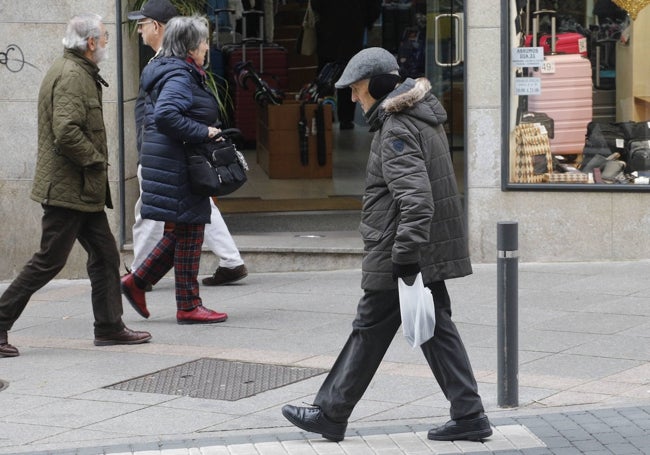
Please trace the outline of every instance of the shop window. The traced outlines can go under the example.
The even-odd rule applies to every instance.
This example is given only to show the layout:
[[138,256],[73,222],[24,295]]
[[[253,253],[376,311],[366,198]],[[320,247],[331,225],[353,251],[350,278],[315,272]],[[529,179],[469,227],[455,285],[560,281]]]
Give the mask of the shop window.
[[619,5],[642,3],[605,0],[571,0],[555,1],[533,0],[510,0],[510,40],[509,129],[510,136],[505,183],[505,188],[550,188],[641,191],[650,190],[650,59],[646,56],[650,42],[650,8],[633,11],[623,9]]

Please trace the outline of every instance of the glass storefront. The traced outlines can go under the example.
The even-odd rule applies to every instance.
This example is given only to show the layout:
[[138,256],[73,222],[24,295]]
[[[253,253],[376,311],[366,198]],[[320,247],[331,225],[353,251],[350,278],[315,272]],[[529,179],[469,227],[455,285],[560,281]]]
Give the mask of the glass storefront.
[[509,25],[510,69],[509,98],[509,146],[503,185],[508,189],[550,189],[617,191],[650,191],[650,59],[646,56],[650,41],[650,9],[643,9],[639,2],[587,0],[546,1],[542,0],[512,0],[510,4]]

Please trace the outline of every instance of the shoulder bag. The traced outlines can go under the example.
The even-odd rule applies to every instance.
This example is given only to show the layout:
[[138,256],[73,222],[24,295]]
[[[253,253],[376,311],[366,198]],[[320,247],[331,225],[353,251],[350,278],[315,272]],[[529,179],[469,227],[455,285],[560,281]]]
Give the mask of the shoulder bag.
[[189,177],[192,193],[203,196],[222,196],[232,193],[241,187],[247,180],[248,165],[242,153],[236,149],[235,145],[227,136],[239,133],[238,129],[225,129],[216,137],[223,139],[197,144],[186,144]]

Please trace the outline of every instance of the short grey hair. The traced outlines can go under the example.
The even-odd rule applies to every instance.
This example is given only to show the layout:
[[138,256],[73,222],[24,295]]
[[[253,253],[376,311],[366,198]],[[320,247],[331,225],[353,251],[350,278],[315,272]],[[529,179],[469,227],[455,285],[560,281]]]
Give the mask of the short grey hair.
[[193,16],[178,16],[169,20],[165,26],[162,45],[162,56],[169,57],[179,57],[184,59],[188,56],[190,51],[198,49],[201,43],[209,39],[209,28],[207,18],[195,15]]
[[101,32],[102,17],[93,13],[84,13],[72,17],[67,26],[66,32],[62,42],[66,49],[74,49],[83,52],[87,50],[88,42],[88,38],[92,37],[96,39],[100,38]]

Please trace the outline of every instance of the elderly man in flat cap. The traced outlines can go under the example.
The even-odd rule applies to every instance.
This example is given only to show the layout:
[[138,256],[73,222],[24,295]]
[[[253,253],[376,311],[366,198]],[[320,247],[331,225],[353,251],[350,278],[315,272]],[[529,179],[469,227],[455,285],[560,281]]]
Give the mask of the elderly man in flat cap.
[[351,87],[353,101],[359,103],[374,135],[369,156],[360,228],[365,250],[362,266],[362,286],[364,293],[359,302],[351,334],[310,407],[284,406],[281,412],[289,421],[303,430],[321,434],[325,439],[343,441],[350,415],[370,383],[401,323],[398,278],[411,287],[419,273],[433,297],[436,320],[434,336],[420,345],[421,349],[439,385],[450,404],[450,421],[429,431],[428,438],[434,440],[483,440],[492,434],[466,350],[451,316],[451,304],[444,280],[472,274],[465,232],[462,208],[443,124],[447,118],[444,108],[432,93],[429,81],[425,78],[400,80],[396,58],[384,48],[368,48],[356,54],[347,65],[335,87]]

